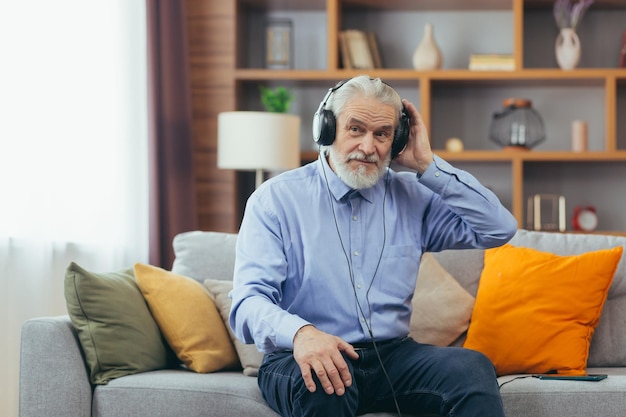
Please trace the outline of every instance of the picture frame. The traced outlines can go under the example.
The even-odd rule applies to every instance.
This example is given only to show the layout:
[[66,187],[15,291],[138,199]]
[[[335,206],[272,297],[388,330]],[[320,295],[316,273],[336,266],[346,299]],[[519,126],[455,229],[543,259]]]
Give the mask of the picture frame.
[[293,23],[291,19],[283,18],[274,18],[268,20],[266,26],[266,37],[265,60],[266,68],[271,69],[293,69],[294,65],[293,54]]
[[566,229],[566,204],[564,195],[552,194],[535,194],[527,198],[527,227],[529,230],[542,231],[557,231],[564,232]]
[[374,32],[366,32],[354,29],[347,29],[339,32],[339,46],[341,62],[344,69],[369,69],[382,68],[382,62],[377,39]]

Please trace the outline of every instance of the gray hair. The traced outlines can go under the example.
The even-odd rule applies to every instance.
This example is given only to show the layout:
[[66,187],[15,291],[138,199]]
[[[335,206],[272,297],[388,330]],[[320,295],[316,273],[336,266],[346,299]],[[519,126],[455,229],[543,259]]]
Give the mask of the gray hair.
[[359,75],[347,81],[332,93],[325,108],[334,112],[335,118],[339,117],[347,103],[355,98],[371,98],[380,102],[381,104],[390,105],[396,109],[396,115],[399,120],[403,106],[400,95],[394,89],[379,78],[372,78],[366,75]]

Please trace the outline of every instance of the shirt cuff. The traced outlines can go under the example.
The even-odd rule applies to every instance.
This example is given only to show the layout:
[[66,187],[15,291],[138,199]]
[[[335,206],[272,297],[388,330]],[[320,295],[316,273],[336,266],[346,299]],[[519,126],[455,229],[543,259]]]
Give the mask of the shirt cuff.
[[303,327],[312,324],[296,315],[293,315],[287,319],[286,319],[281,322],[281,330],[277,333],[276,338],[276,344],[278,348],[283,349],[293,349],[293,340],[298,330]]
[[462,184],[468,188],[473,189],[477,186],[477,182],[476,178],[464,171],[454,167],[446,161],[436,155],[434,155],[433,161],[422,175],[418,175],[418,180],[434,192],[441,195],[446,186],[452,180],[456,180],[458,184]]

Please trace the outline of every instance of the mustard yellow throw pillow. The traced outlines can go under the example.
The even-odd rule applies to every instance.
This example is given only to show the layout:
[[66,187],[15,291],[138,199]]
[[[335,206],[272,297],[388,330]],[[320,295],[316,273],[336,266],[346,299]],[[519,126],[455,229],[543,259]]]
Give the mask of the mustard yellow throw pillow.
[[494,363],[498,375],[521,373],[536,373],[585,374],[591,339],[599,321],[604,303],[623,251],[622,246],[571,256],[562,256],[508,244],[501,247],[485,250],[484,267],[480,280],[474,308],[464,347],[482,352]]
[[199,282],[154,266],[138,263],[134,267],[135,276],[139,287],[162,334],[178,357],[189,369],[201,373],[214,372],[222,369],[238,367],[239,363],[236,353],[218,310],[209,294]]

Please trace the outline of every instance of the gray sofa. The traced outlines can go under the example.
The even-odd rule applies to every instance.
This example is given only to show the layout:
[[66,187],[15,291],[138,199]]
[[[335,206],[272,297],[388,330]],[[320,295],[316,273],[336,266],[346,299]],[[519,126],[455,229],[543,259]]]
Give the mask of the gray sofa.
[[[265,404],[257,387],[256,378],[244,375],[241,371],[234,371],[199,374],[183,369],[166,369],[126,376],[112,380],[106,385],[91,386],[77,334],[69,317],[40,317],[25,322],[22,329],[20,387],[20,417],[73,417],[210,416],[277,416]],[[535,378],[520,378],[516,375],[500,376],[501,390],[507,417],[612,417],[626,415],[626,266],[622,258],[615,275],[598,327],[592,340],[588,363],[590,373],[606,373],[610,377],[599,382],[542,381]],[[194,276],[198,281],[208,277],[232,280],[235,235],[206,232],[190,232],[177,237],[174,243],[177,259],[172,270],[188,277],[194,271],[206,271],[206,276]],[[532,232],[520,230],[511,243],[517,246],[525,246],[562,255],[574,254],[618,246],[626,246],[626,237],[596,235]],[[475,294],[483,264],[483,250],[438,252],[435,257],[470,293]],[[195,264],[190,267],[189,258]]]

